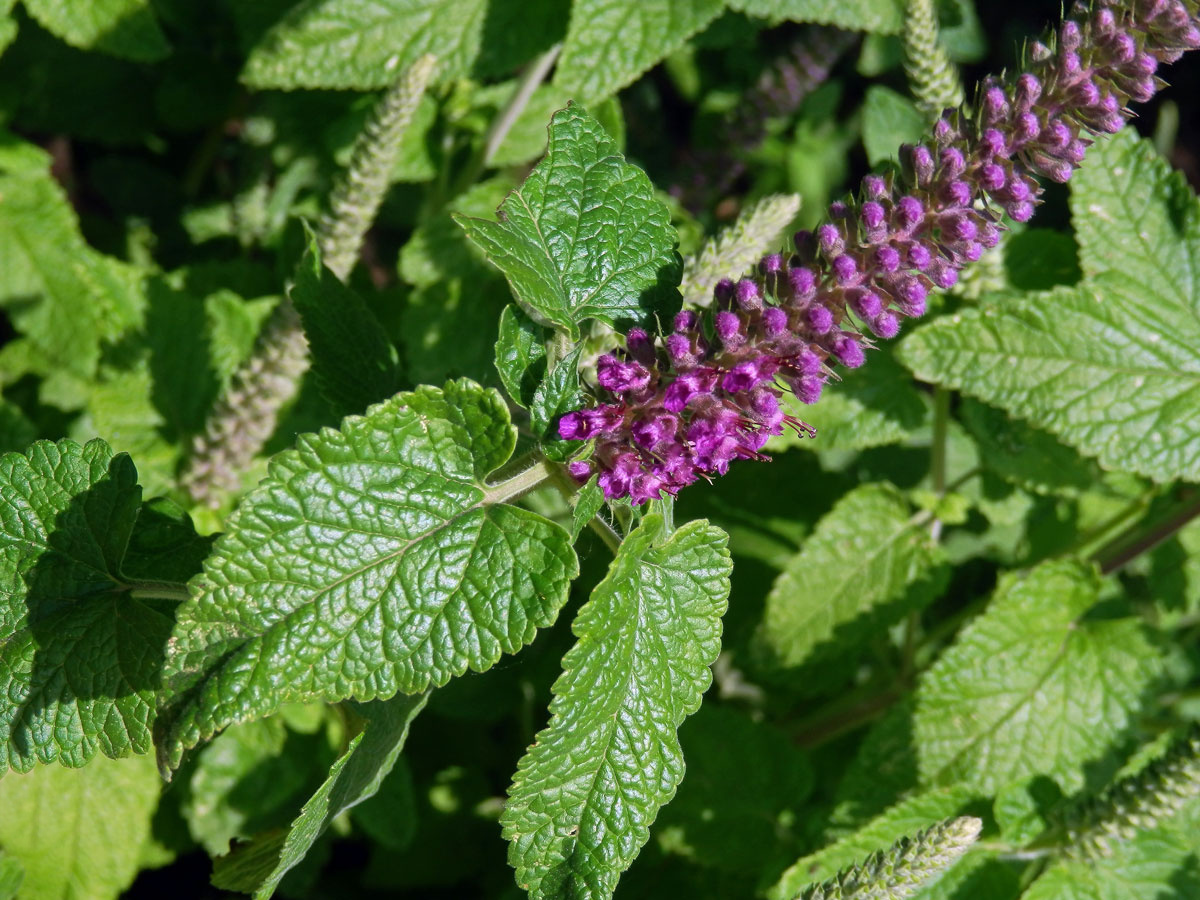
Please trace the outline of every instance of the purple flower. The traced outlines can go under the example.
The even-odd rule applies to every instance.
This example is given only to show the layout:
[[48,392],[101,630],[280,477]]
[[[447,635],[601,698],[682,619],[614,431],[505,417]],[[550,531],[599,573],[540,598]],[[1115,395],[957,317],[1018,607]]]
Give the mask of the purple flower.
[[809,426],[781,413],[779,398],[788,389],[803,403],[816,403],[835,366],[860,367],[872,342],[862,331],[887,339],[897,335],[902,319],[923,315],[930,289],[953,287],[960,271],[999,241],[1003,214],[1020,223],[1032,217],[1041,192],[1037,176],[1063,182],[1073,174],[1094,135],[1118,130],[1128,115],[1126,103],[1148,99],[1157,87],[1156,68],[1200,46],[1200,9],[1195,0],[1096,0],[1093,5],[1079,5],[1054,42],[1033,44],[1031,69],[1009,84],[990,77],[981,85],[973,117],[954,111],[935,125],[931,145],[904,148],[902,174],[893,179],[867,175],[858,198],[830,206],[828,223],[794,236],[795,254],[765,256],[752,276],[718,283],[707,328],[693,311],[680,312],[659,346],[639,328],[627,334],[625,356],[607,354],[598,361],[596,381],[603,403],[563,415],[558,426],[562,439],[596,441],[591,459],[570,463],[570,473],[582,481],[596,471],[606,496],[641,502],[676,491],[704,476],[725,473],[734,459],[759,457],[766,440],[789,426],[801,434],[815,434]]

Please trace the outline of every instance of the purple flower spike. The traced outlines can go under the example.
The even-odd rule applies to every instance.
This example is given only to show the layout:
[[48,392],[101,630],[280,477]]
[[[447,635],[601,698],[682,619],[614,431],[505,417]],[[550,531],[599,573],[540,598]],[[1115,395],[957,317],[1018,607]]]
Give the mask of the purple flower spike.
[[794,236],[795,256],[765,256],[750,278],[720,281],[703,327],[695,311],[682,311],[659,347],[644,331],[632,329],[623,350],[601,356],[594,379],[600,398],[590,408],[569,412],[558,421],[562,439],[596,441],[590,458],[569,464],[571,476],[583,481],[597,473],[606,497],[639,503],[677,491],[703,477],[724,473],[736,459],[760,458],[763,444],[787,423],[806,433],[812,429],[783,414],[778,399],[784,385],[803,403],[815,403],[838,366],[853,368],[864,363],[864,337],[853,328],[857,320],[882,340],[897,335],[902,318],[923,315],[930,288],[952,289],[960,271],[1001,239],[1000,209],[1018,223],[1033,217],[1042,192],[1038,179],[1068,180],[1097,134],[1119,130],[1128,115],[1127,104],[1147,100],[1159,85],[1157,69],[1200,44],[1200,4],[1195,0],[1092,0],[1063,25],[1057,39],[1031,43],[1030,70],[1009,83],[986,78],[973,107],[978,114],[950,113],[934,126],[929,144],[905,149],[902,174],[864,177],[859,199],[831,204],[826,224]]

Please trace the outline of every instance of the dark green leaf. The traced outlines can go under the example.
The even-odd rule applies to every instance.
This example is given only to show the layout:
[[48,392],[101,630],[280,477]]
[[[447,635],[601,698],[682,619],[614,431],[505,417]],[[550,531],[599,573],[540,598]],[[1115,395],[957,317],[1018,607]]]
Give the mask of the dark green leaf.
[[499,222],[459,216],[457,220],[507,278],[518,302],[535,320],[561,328],[577,339],[579,322],[595,317],[611,324],[639,321],[649,324],[654,313],[671,314],[678,306],[682,263],[675,247],[676,237],[667,208],[657,199],[646,173],[627,163],[603,128],[577,104],[553,116],[547,156],[501,206]]
[[508,304],[500,316],[499,335],[495,347],[495,366],[511,399],[522,407],[529,407],[544,377],[546,360],[545,345],[548,335],[547,330],[530,319],[516,304]]
[[570,410],[578,409],[583,401],[578,370],[580,356],[585,346],[581,343],[557,363],[554,369],[537,388],[529,408],[532,430],[540,437],[544,451],[549,458],[562,461],[579,451],[579,442],[563,441],[558,438],[556,428],[559,417]]
[[302,319],[309,345],[313,372],[320,390],[338,417],[365,411],[367,407],[395,393],[401,386],[395,348],[387,338],[383,326],[359,295],[340,281],[321,261],[316,236],[308,230],[307,249],[296,270],[294,285],[289,294]]
[[516,438],[501,396],[465,380],[398,395],[334,429],[300,437],[296,449],[274,457],[267,478],[243,500],[199,577],[192,581],[193,598],[181,607],[168,663],[171,675],[192,687],[174,706],[160,746],[166,764],[176,765],[184,750],[230,724],[268,715],[287,701],[390,698],[395,692],[417,693],[470,669],[481,671],[533,639],[537,629],[553,623],[578,567],[565,530],[540,517],[502,502],[508,496],[489,491],[485,477],[509,458]]
[[709,668],[720,650],[721,617],[726,609],[731,568],[724,533],[702,521],[690,522],[668,538],[661,517],[652,513],[624,540],[608,574],[580,611],[573,627],[578,640],[563,660],[564,674],[555,682],[550,721],[519,765],[501,821],[518,882],[534,898],[607,898],[646,840],[658,809],[671,798],[685,770],[676,731],[686,716],[696,711],[712,677]]

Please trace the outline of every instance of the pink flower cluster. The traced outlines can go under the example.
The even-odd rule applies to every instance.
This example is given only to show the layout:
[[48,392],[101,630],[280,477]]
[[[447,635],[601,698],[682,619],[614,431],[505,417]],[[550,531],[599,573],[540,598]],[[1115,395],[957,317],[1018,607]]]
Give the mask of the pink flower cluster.
[[936,124],[930,146],[905,147],[898,175],[865,177],[858,198],[831,206],[827,225],[795,235],[793,254],[766,256],[751,276],[718,284],[712,310],[704,315],[685,310],[676,316],[672,332],[656,340],[639,328],[627,332],[624,351],[600,357],[596,375],[599,403],[562,416],[558,431],[564,440],[596,441],[591,458],[570,463],[571,474],[584,481],[597,471],[605,496],[641,503],[727,469],[737,458],[759,458],[766,440],[789,426],[804,434],[812,429],[781,412],[782,391],[790,390],[804,403],[814,403],[837,366],[861,366],[871,335],[887,339],[897,335],[902,319],[923,315],[930,289],[954,287],[959,272],[1000,240],[1003,214],[1020,223],[1032,217],[1041,191],[1037,176],[1065,182],[1081,163],[1094,135],[1119,131],[1129,114],[1127,103],[1147,101],[1162,84],[1156,69],[1200,45],[1199,0],[1101,0],[1093,5],[1079,5],[1052,43],[1032,46],[1030,71],[1007,84],[991,77],[981,85],[974,118],[953,110]]

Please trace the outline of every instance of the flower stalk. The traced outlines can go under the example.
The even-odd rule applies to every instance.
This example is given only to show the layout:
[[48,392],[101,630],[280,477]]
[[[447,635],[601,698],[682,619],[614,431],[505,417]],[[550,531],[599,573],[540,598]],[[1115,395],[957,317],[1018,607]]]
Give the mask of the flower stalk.
[[1053,38],[1031,45],[1028,71],[1009,82],[989,77],[980,86],[972,115],[960,107],[937,120],[929,144],[905,147],[899,173],[864,177],[858,196],[832,205],[825,225],[795,234],[793,253],[766,255],[748,277],[718,282],[711,311],[684,310],[675,317],[673,331],[656,339],[637,327],[627,332],[624,350],[601,356],[595,373],[597,404],[563,415],[558,430],[564,440],[596,441],[591,459],[571,462],[571,473],[581,481],[598,472],[606,497],[642,503],[726,471],[735,459],[761,459],[765,441],[791,427],[800,435],[815,433],[808,425],[783,413],[779,401],[785,389],[804,403],[814,403],[839,369],[860,367],[875,338],[894,338],[904,319],[922,316],[930,290],[953,288],[961,272],[999,242],[1005,216],[1022,223],[1031,219],[1043,193],[1038,178],[1067,182],[1097,135],[1117,132],[1131,114],[1127,104],[1149,100],[1162,85],[1157,68],[1200,46],[1200,6],[1196,0],[1101,0],[1078,7]]

